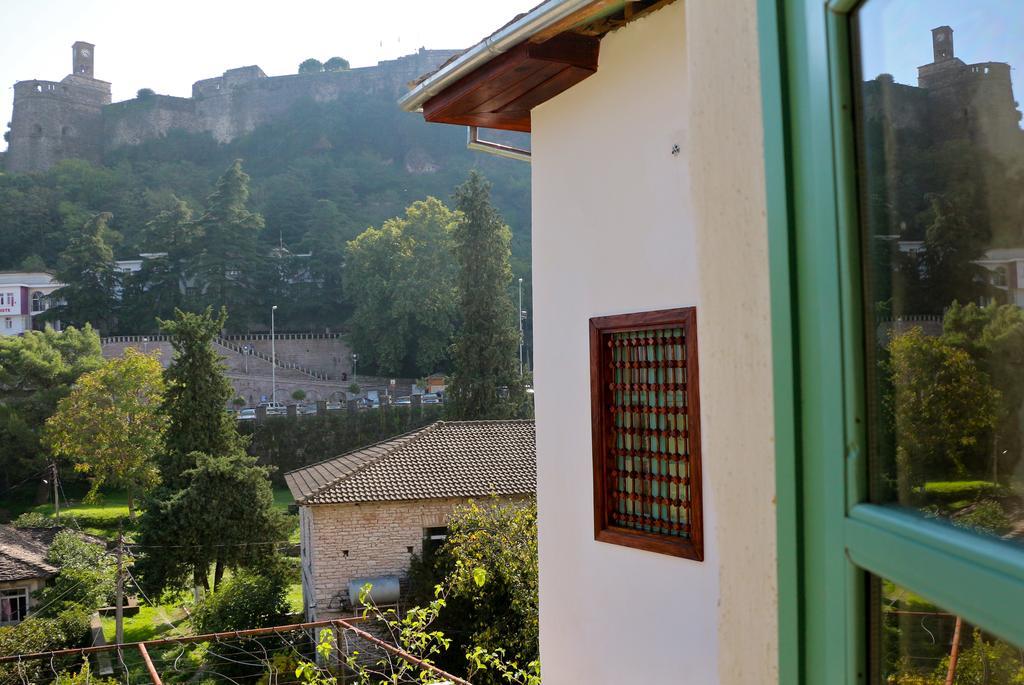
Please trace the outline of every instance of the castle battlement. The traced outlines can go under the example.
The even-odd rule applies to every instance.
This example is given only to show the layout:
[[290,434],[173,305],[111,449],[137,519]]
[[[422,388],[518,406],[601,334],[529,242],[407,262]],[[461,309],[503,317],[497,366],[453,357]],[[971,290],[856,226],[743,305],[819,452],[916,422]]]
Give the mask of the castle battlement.
[[305,99],[327,102],[368,93],[386,93],[398,96],[410,81],[445,62],[459,51],[421,49],[415,53],[369,66],[342,71],[268,76],[256,64],[230,69],[219,76],[195,81],[189,98],[150,93],[111,105],[110,84],[93,78],[94,45],[79,41],[73,47],[73,71],[61,81],[30,80],[16,83],[9,149],[5,159],[7,169],[16,172],[44,171],[61,159],[76,157],[99,163],[105,151],[165,136],[173,130],[209,134],[219,142],[227,142],[285,114],[296,102]]

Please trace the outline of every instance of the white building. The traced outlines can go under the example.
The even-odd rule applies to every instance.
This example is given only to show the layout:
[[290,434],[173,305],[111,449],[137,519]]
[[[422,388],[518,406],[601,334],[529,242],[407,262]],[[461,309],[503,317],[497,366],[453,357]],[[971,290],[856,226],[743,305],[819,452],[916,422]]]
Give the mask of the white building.
[[[18,335],[27,331],[43,328],[35,319],[44,312],[53,304],[49,295],[64,285],[55,280],[52,274],[44,272],[0,272],[0,335]],[[59,329],[59,323],[53,322],[54,327]]]
[[[867,486],[879,474],[866,427],[880,418],[869,411],[863,350],[874,342],[874,313],[865,313],[859,248],[878,230],[856,218],[857,194],[871,168],[858,162],[850,118],[855,109],[857,15],[896,4],[915,17],[930,10],[909,0],[830,3],[792,0],[660,1],[547,0],[416,82],[399,104],[432,122],[470,127],[470,147],[529,161],[532,165],[534,326],[540,570],[540,660],[545,685],[625,683],[847,685],[889,682],[883,629],[899,630],[892,607],[902,599],[883,579],[931,601],[946,630],[927,670],[947,657],[961,619],[1014,645],[1024,644],[1024,552],[872,499]],[[487,142],[477,128],[530,132],[530,151]],[[936,64],[953,53],[950,27],[933,29]],[[902,28],[868,20],[859,28],[899,45]]]

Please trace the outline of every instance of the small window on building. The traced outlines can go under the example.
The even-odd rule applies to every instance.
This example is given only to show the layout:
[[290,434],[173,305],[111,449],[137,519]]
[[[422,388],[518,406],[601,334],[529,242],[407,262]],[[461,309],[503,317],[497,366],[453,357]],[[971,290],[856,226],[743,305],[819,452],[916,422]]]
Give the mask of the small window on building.
[[703,561],[699,408],[695,307],[685,308],[595,318],[590,320],[594,490],[595,500],[595,540]]
[[32,312],[42,312],[46,310],[45,295],[40,291],[35,291],[32,296]]
[[26,618],[28,611],[28,588],[12,588],[0,590],[0,625],[19,623]]
[[42,126],[38,124],[34,124],[32,127],[32,136],[41,136],[43,132]]
[[424,529],[423,544],[423,558],[431,558],[440,548],[444,543],[448,536],[448,531],[447,527],[430,527]]
[[5,317],[4,321],[4,325],[6,329],[10,329],[13,328],[13,319],[10,317]]

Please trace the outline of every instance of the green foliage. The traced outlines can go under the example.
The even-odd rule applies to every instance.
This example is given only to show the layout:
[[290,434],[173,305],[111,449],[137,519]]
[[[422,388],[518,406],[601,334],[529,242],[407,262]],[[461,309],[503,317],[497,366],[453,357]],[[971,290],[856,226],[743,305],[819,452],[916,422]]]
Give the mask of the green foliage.
[[350,65],[347,59],[337,56],[328,59],[323,66],[325,71],[333,72],[334,71],[345,71],[350,69]]
[[295,389],[291,394],[291,398],[296,401],[300,402],[305,399],[307,395],[305,391],[301,389]]
[[300,63],[298,69],[298,73],[303,74],[318,73],[324,71],[324,64],[320,61],[314,58],[309,58]]
[[380,229],[370,228],[348,244],[344,286],[353,305],[350,340],[364,367],[389,375],[416,375],[428,372],[446,360],[454,327],[455,309],[455,268],[452,262],[450,236],[459,217],[435,198],[413,203],[407,210],[404,217],[387,220]]
[[930,502],[937,502],[950,503],[967,500],[974,501],[987,497],[1000,496],[1006,493],[1004,488],[989,481],[968,480],[964,481],[933,481],[925,484],[924,490]]
[[957,514],[953,522],[957,525],[972,530],[1001,536],[1012,529],[1012,523],[1001,504],[995,500],[982,500]]
[[952,473],[965,476],[965,457],[997,423],[1001,394],[993,388],[987,374],[975,364],[968,353],[942,339],[928,336],[919,327],[893,337],[889,345],[889,370],[893,391],[891,402],[897,440],[897,487],[901,503],[911,503],[912,489],[921,487],[929,477]]
[[104,678],[92,675],[90,663],[86,658],[78,672],[62,671],[52,683],[51,685],[118,685],[119,681],[113,678]]
[[67,285],[55,291],[52,298],[63,303],[50,308],[43,316],[49,320],[57,319],[78,326],[91,324],[108,333],[115,323],[111,305],[120,282],[114,263],[113,252],[108,242],[110,238],[109,222],[113,215],[105,212],[94,216],[86,222],[79,232],[73,235],[68,246],[60,255],[57,279]]
[[59,401],[56,413],[47,420],[45,438],[54,454],[72,459],[77,471],[87,474],[92,480],[91,496],[95,496],[105,483],[127,490],[130,510],[133,515],[133,493],[147,491],[160,481],[155,459],[162,447],[167,418],[159,409],[164,393],[163,369],[155,354],[150,356],[127,347],[123,356],[109,361],[95,371],[82,375],[68,396]]
[[175,355],[165,374],[167,385],[163,409],[168,419],[166,446],[160,465],[164,482],[170,488],[182,488],[182,473],[195,466],[192,455],[199,453],[220,456],[239,454],[245,447],[237,432],[234,419],[223,410],[234,393],[221,364],[221,358],[211,346],[226,323],[226,311],[222,309],[219,316],[215,318],[210,307],[197,314],[176,310],[174,320],[160,321],[161,330],[170,336]]
[[447,588],[447,607],[437,620],[437,629],[454,638],[457,649],[440,655],[439,663],[449,671],[466,672],[471,666],[464,655],[475,653],[483,660],[485,654],[501,653],[501,660],[519,664],[530,664],[538,659],[538,572],[536,506],[532,502],[515,504],[495,500],[483,504],[473,503],[455,510],[449,524],[449,535],[443,546],[432,556],[428,552],[423,559],[415,559],[410,570],[410,585],[413,601],[423,603],[430,600],[438,583]]
[[84,540],[75,532],[66,530],[57,534],[47,554],[47,561],[61,570],[55,580],[37,593],[36,599],[40,607],[39,616],[53,618],[72,608],[90,613],[103,606],[108,606],[113,602],[117,571],[115,558],[108,553],[102,545]]
[[414,430],[441,418],[441,406],[428,404],[417,411],[409,406],[389,408],[383,411],[361,411],[351,415],[346,410],[332,411],[322,416],[306,416],[296,420],[285,417],[269,417],[261,424],[251,421],[239,423],[238,430],[242,435],[251,438],[248,450],[263,464],[275,467],[271,476],[276,484],[283,484],[283,473],[322,460],[325,455],[337,455]]
[[286,598],[289,580],[281,562],[275,562],[257,572],[242,570],[235,573],[216,590],[204,598],[192,613],[192,624],[197,634],[257,628],[282,624],[289,612],[289,606]]
[[453,419],[468,420],[504,418],[514,414],[523,405],[524,393],[517,362],[518,329],[517,314],[508,291],[513,278],[509,263],[511,234],[490,201],[490,184],[475,170],[457,190],[455,196],[460,218],[452,234],[458,270],[458,307],[461,327],[457,334],[454,349],[454,369],[452,382],[448,387],[449,413]]
[[237,408],[243,408],[246,404],[246,400],[241,397],[235,397],[231,402],[232,405]]
[[[71,609],[54,618],[31,617],[15,625],[0,627],[0,655],[23,654],[49,651],[81,645],[89,629],[88,613],[79,609]],[[46,682],[53,675],[47,662],[38,660],[0,664],[0,682],[20,683],[25,682]]]
[[150,88],[142,88],[137,91],[136,98],[140,100],[146,100],[151,98],[155,96],[156,94],[154,90]]
[[[980,630],[974,629],[972,637],[972,645],[961,651],[957,663],[955,684],[960,685],[1024,685],[1024,661],[1019,650],[1007,643],[997,640],[986,640]],[[944,683],[949,664],[948,656],[936,668],[932,677],[939,683]]]
[[137,576],[147,594],[157,595],[167,588],[179,588],[190,582],[208,589],[210,565],[214,566],[214,590],[218,587],[226,569],[263,569],[274,560],[276,546],[287,542],[289,523],[274,506],[272,489],[266,468],[256,466],[254,458],[239,454],[216,456],[194,453],[188,457],[197,465],[180,475],[185,487],[165,498],[151,501],[140,519],[138,541],[142,549],[150,548],[137,562]]
[[352,382],[347,389],[348,393],[353,395],[357,395],[361,392],[361,388],[358,383]]
[[12,523],[13,526],[19,528],[36,528],[47,527],[51,525],[51,518],[40,512],[30,511],[19,515]]
[[[98,334],[91,327],[87,326],[81,330],[70,327],[59,333],[49,328],[43,331],[31,331],[19,336],[0,337],[0,489],[9,490],[43,469],[48,456],[40,443],[46,419],[54,412],[59,400],[69,392],[72,384],[83,374],[99,368],[103,362]],[[36,482],[24,484],[31,488]]]

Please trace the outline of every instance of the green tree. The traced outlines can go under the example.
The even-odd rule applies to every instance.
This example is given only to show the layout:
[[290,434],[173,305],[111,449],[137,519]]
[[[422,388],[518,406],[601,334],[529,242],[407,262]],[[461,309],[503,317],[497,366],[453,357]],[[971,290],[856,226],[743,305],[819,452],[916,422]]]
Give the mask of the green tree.
[[300,63],[298,69],[298,73],[303,74],[318,73],[324,71],[324,66],[322,62],[314,58],[309,58]]
[[1000,395],[983,369],[978,367],[967,352],[940,338],[927,336],[921,329],[916,327],[905,333],[893,337],[889,345],[889,373],[892,386],[891,404],[898,447],[896,457],[897,489],[900,503],[911,504],[914,500],[914,489],[922,485],[928,476],[935,473],[947,475],[952,471],[964,475],[964,460],[971,450],[976,450],[986,434],[995,427],[998,419]]
[[199,453],[188,455],[197,466],[181,474],[182,489],[161,500],[151,502],[139,522],[138,544],[142,550],[150,549],[137,562],[138,577],[147,594],[158,594],[168,588],[180,587],[190,581],[196,586],[210,590],[209,573],[213,566],[213,590],[217,589],[225,571],[230,568],[261,569],[273,562],[278,546],[286,544],[289,526],[283,515],[274,508],[273,495],[267,468],[257,466],[255,458],[236,452],[225,456],[211,456]]
[[242,171],[241,160],[236,160],[219,179],[213,193],[207,198],[205,210],[198,220],[200,250],[196,256],[194,268],[202,298],[209,306],[224,307],[244,321],[251,313],[253,304],[258,301],[259,284],[258,277],[265,269],[266,253],[259,240],[264,227],[263,217],[247,209],[249,194],[249,176]]
[[77,609],[90,613],[113,602],[117,575],[117,564],[115,558],[100,544],[83,539],[76,531],[64,530],[56,535],[46,555],[46,560],[61,571],[55,579],[36,594],[37,604],[40,608],[38,615],[44,617],[55,617],[69,609]]
[[336,71],[345,71],[351,69],[348,60],[338,56],[334,56],[326,61],[323,66],[325,71],[333,72]]
[[[461,322],[455,341],[453,378],[447,393],[449,399],[448,410],[452,418],[477,420],[507,416],[522,404],[523,390],[518,368],[517,356],[518,334],[516,312],[509,293],[512,277],[509,261],[511,232],[490,202],[490,184],[475,170],[455,192],[456,206],[461,215],[453,233],[458,273],[458,306]],[[500,395],[507,392],[507,399]]]
[[149,356],[127,347],[123,357],[112,359],[98,369],[80,377],[68,396],[59,401],[56,413],[46,422],[46,441],[56,455],[74,460],[76,470],[88,475],[92,481],[89,495],[94,498],[102,486],[109,483],[127,490],[130,516],[134,517],[134,494],[146,492],[160,481],[155,458],[162,448],[167,418],[160,410],[164,389],[162,367],[155,355]]
[[226,323],[227,313],[223,309],[215,319],[210,308],[201,313],[175,312],[175,319],[160,321],[161,330],[169,336],[174,352],[173,360],[164,373],[167,385],[162,409],[168,420],[166,447],[159,464],[165,484],[173,490],[184,486],[183,473],[195,467],[194,453],[219,456],[236,455],[244,450],[244,443],[238,434],[233,418],[224,411],[234,394],[231,384],[225,376],[221,358],[213,348],[213,343]]
[[99,337],[90,326],[80,330],[73,327],[57,332],[48,327],[43,331],[30,331],[21,336],[0,337],[0,483],[6,491],[42,468],[47,455],[40,442],[46,419],[55,411],[58,401],[69,392],[72,384],[83,374],[99,368],[103,363]]
[[458,217],[436,198],[429,198],[408,206],[404,217],[388,220],[380,229],[370,228],[349,244],[346,258],[345,289],[355,309],[350,320],[352,345],[359,352],[361,368],[375,369],[382,373],[415,376],[431,372],[446,361],[454,326],[455,308],[454,268],[450,254],[451,236]]
[[266,627],[280,624],[289,612],[290,608],[287,598],[289,579],[284,559],[277,559],[271,564],[258,572],[245,570],[235,573],[214,592],[203,600],[192,613],[191,620],[196,633],[210,633]]
[[1021,441],[1020,426],[1021,412],[1024,407],[1024,311],[1015,305],[998,305],[994,303],[986,307],[979,307],[973,303],[963,306],[954,301],[945,314],[943,338],[951,344],[968,352],[977,365],[985,371],[999,394],[1000,402],[998,420],[991,444],[989,464],[992,480],[997,482],[999,474],[1011,474],[1020,461],[1024,447]]
[[113,253],[105,238],[112,215],[108,213],[100,213],[87,220],[60,256],[57,279],[66,285],[54,292],[54,299],[64,302],[52,308],[44,315],[48,320],[58,318],[63,322],[79,326],[91,324],[102,331],[110,330],[115,321],[114,312],[119,279],[114,264]]

